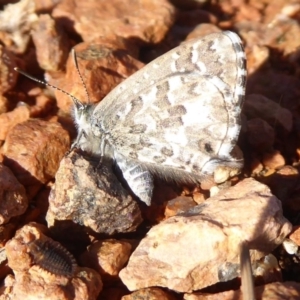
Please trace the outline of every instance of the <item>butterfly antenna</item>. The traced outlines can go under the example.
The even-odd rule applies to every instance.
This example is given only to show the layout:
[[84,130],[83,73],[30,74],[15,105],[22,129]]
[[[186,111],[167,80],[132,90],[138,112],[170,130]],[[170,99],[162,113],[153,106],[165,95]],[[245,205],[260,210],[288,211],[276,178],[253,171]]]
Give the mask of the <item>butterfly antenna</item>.
[[82,105],[79,99],[78,99],[69,93],[60,88],[59,88],[44,81],[38,79],[32,76],[26,72],[16,67],[15,66],[14,70],[19,73],[28,78],[34,81],[57,90],[69,96],[77,106],[82,106]]
[[91,103],[87,88],[82,76],[79,69],[77,59],[76,53],[74,49],[72,49],[71,52],[73,60],[74,63],[78,74],[83,86],[84,87],[88,102],[89,105]]

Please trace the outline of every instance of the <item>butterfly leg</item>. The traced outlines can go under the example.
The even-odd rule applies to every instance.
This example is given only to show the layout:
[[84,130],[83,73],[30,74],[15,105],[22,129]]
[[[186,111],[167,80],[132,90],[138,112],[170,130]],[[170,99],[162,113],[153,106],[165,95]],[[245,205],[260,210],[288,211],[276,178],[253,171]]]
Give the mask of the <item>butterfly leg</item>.
[[121,155],[115,155],[115,160],[118,166],[121,170],[124,178],[134,194],[139,197],[141,201],[145,203],[149,206],[151,205],[151,201],[153,190],[154,185],[153,178],[151,174],[147,169],[142,167],[139,163],[133,160],[125,158]]

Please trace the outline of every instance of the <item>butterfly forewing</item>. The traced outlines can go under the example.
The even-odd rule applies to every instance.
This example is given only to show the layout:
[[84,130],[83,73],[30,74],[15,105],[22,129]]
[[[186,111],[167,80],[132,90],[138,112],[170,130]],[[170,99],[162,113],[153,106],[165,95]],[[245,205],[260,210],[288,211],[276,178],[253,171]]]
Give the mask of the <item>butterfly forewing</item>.
[[[94,115],[97,120],[109,134],[109,140],[115,150],[128,157],[147,163],[161,163],[174,167],[179,167],[191,172],[200,170],[204,163],[212,157],[221,154],[229,154],[236,143],[240,129],[239,118],[243,98],[236,94],[238,87],[238,78],[244,65],[240,63],[242,50],[238,52],[235,46],[241,41],[234,35],[235,41],[226,32],[213,34],[200,39],[187,42],[155,60],[123,82],[109,94],[95,110]],[[243,93],[243,86],[238,92]]]

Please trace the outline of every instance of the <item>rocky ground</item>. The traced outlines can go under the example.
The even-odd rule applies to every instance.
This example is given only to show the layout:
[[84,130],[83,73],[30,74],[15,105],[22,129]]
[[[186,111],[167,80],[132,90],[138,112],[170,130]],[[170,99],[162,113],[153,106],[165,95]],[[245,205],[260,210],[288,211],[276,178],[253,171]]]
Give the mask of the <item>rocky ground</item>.
[[[241,290],[241,246],[245,245],[250,252],[256,299],[300,299],[300,183],[299,179],[300,131],[300,2],[296,0],[223,0],[150,0],[125,1],[67,0],[32,0],[10,1],[0,0],[0,254],[0,299],[86,299],[121,300],[146,299],[150,300],[251,299],[251,291],[243,288],[250,274],[243,277]],[[104,159],[101,163],[94,157],[77,149],[68,151],[77,134],[72,115],[73,100],[59,88],[85,102],[97,103],[115,87],[146,64],[184,41],[202,37],[223,30],[232,30],[242,38],[247,58],[248,77],[245,102],[241,116],[242,124],[238,145],[244,155],[244,166],[240,173],[220,184],[203,185],[196,187],[177,185],[157,179],[151,206],[147,206],[134,196],[110,162]],[[58,88],[40,85],[15,71],[16,67]],[[80,77],[71,54],[71,48],[75,49]],[[133,90],[139,87],[129,86]]]

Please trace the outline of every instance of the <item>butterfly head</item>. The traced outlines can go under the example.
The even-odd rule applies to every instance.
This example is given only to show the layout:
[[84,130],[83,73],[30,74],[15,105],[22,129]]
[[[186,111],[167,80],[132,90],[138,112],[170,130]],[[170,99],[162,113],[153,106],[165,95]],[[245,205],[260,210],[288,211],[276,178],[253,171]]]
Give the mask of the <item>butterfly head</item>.
[[92,116],[95,106],[91,104],[84,104],[75,98],[73,98],[74,105],[73,110],[73,116],[75,124],[77,128],[78,134],[76,139],[71,148],[77,147],[85,151],[94,152],[96,147],[99,145],[94,145],[93,139],[95,141],[94,135],[91,129],[91,120]]

